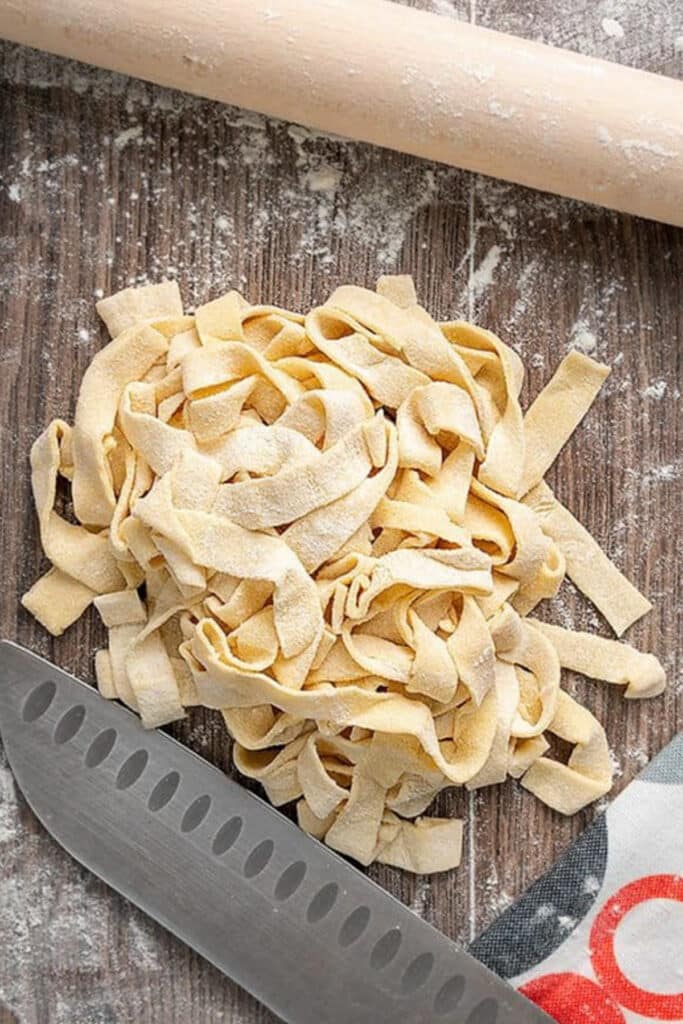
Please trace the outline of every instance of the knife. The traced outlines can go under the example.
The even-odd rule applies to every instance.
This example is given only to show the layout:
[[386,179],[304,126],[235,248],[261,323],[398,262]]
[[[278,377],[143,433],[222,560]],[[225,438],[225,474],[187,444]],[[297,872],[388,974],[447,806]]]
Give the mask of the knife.
[[164,733],[144,730],[133,713],[100,697],[96,690],[14,643],[1,642],[0,655],[0,733],[14,777],[33,811],[54,838],[77,860],[254,995],[289,1024],[548,1024],[550,1017],[332,851],[305,834],[273,808]]

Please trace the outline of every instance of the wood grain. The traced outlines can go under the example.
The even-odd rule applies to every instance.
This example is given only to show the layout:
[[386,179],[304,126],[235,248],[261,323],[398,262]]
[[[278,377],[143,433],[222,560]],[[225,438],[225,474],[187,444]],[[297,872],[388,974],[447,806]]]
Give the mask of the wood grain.
[[[87,615],[58,641],[50,638],[20,609],[17,599],[43,569],[31,507],[27,460],[31,441],[53,416],[71,417],[82,372],[104,339],[94,311],[94,294],[168,274],[178,277],[188,305],[237,285],[251,298],[307,309],[343,280],[371,285],[379,272],[412,272],[423,302],[438,316],[469,314],[519,348],[528,366],[527,400],[542,386],[574,337],[614,367],[613,376],[584,426],[563,452],[549,478],[561,497],[655,604],[655,611],[632,630],[629,639],[663,658],[672,684],[665,697],[647,704],[625,703],[617,690],[574,679],[570,684],[605,723],[621,772],[615,792],[681,727],[683,715],[680,680],[681,578],[676,546],[683,492],[680,417],[683,233],[674,229],[623,217],[367,147],[311,134],[6,45],[0,71],[0,404],[2,420],[1,561],[4,573],[0,630],[87,679],[103,635],[95,615]],[[32,1024],[205,1024],[265,1024],[274,1018],[244,993],[75,865],[41,830],[19,798],[14,815],[15,837],[0,836],[0,1020]],[[434,810],[467,818],[466,856],[460,871],[425,881],[378,866],[374,878],[453,937],[464,943],[531,882],[588,823],[595,809],[563,820],[511,783],[490,792],[442,794]],[[604,34],[593,2],[576,0],[559,8],[534,0],[465,3],[452,13],[485,24],[671,74],[681,73],[674,51],[676,0],[624,6],[622,44]],[[175,735],[228,771],[230,750],[221,722],[200,711],[173,730]],[[585,602],[569,589],[546,610],[550,618],[609,633]],[[339,183],[319,193],[320,174],[332,171]],[[6,786],[5,812],[15,798]]]

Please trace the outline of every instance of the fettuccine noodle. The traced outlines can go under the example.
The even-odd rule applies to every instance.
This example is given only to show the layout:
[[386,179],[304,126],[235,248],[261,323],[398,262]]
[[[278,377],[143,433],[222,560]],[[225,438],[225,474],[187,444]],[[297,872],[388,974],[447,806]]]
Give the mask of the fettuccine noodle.
[[[301,827],[364,864],[377,860],[417,872],[441,871],[459,864],[462,822],[421,816],[441,789],[454,785],[475,789],[513,777],[551,807],[569,815],[609,791],[613,771],[604,730],[595,717],[560,688],[562,667],[625,687],[628,698],[656,696],[664,687],[660,662],[626,645],[526,617],[570,575],[619,633],[650,608],[547,487],[542,477],[591,405],[609,369],[572,351],[524,417],[518,402],[524,369],[518,356],[493,334],[461,321],[438,324],[417,304],[411,278],[381,278],[376,292],[345,285],[305,317],[271,306],[251,306],[234,291],[186,316],[175,283],[126,290],[97,304],[113,340],[95,356],[83,379],[73,427],[57,419],[31,449],[32,482],[43,548],[53,567],[26,594],[22,603],[56,636],[94,602],[109,632],[108,646],[95,657],[101,695],[122,700],[151,728],[182,717],[190,705],[219,709],[234,740],[234,759],[241,773],[258,780],[276,806],[295,801]],[[70,481],[77,526],[54,511],[58,476]],[[574,748],[566,765],[548,756],[551,735]]]

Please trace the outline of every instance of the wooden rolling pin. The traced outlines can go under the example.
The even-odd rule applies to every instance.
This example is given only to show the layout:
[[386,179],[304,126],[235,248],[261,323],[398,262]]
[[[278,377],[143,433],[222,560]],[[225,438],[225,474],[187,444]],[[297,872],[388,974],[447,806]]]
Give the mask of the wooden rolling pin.
[[31,46],[284,119],[634,214],[683,226],[683,83],[379,0],[115,0],[0,0],[0,35]]

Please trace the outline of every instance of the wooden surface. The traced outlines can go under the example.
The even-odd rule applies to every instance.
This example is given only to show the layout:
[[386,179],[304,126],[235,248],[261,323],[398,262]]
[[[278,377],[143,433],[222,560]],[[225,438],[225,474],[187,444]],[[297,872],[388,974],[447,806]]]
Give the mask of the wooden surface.
[[[629,639],[663,659],[671,682],[666,696],[649,703],[625,703],[617,689],[571,679],[569,684],[605,724],[620,771],[615,794],[682,725],[683,701],[680,680],[681,580],[677,549],[683,476],[680,415],[683,233],[339,140],[333,140],[10,46],[0,48],[0,335],[2,636],[17,639],[85,678],[92,674],[92,653],[104,640],[95,615],[87,615],[62,638],[54,641],[20,609],[17,599],[43,569],[30,498],[27,459],[31,441],[53,416],[72,417],[80,376],[105,337],[95,316],[94,299],[130,283],[177,275],[188,305],[238,286],[251,299],[308,309],[340,282],[373,283],[379,272],[411,272],[423,302],[436,315],[468,314],[517,347],[529,367],[526,397],[533,396],[573,341],[615,366],[613,375],[588,419],[549,475],[560,496],[655,604],[655,611],[632,630]],[[267,1024],[273,1016],[76,865],[44,834],[14,790],[5,764],[0,765],[0,1024],[209,1024]],[[544,870],[593,816],[595,808],[563,820],[513,783],[469,797],[456,791],[440,795],[434,810],[466,818],[465,860],[459,870],[429,881],[377,866],[372,876],[457,940],[466,942]],[[546,2],[539,0],[422,1],[427,9],[673,75],[682,72],[679,0]],[[200,711],[172,731],[200,753],[229,770],[229,746],[220,720]],[[598,615],[567,586],[546,612],[551,619],[609,634]],[[620,22],[623,38],[605,32],[603,17]]]

